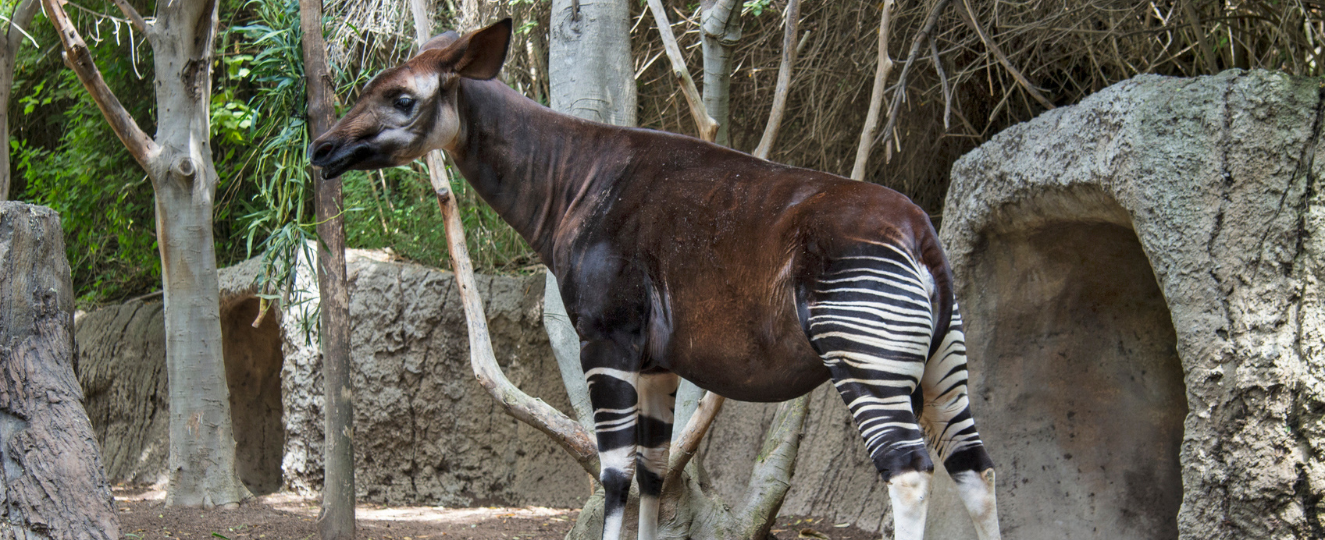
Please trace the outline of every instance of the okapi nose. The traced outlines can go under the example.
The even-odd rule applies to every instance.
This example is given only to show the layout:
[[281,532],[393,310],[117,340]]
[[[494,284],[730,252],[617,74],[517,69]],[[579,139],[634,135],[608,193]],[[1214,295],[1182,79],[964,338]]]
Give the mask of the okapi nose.
[[314,141],[309,148],[309,153],[311,164],[318,165],[324,163],[326,159],[330,157],[335,151],[337,146],[334,142],[328,141]]

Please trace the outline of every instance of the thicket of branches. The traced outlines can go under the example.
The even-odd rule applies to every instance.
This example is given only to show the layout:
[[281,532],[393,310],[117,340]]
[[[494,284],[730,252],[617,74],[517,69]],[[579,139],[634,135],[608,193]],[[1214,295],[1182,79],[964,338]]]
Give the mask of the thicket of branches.
[[[901,0],[895,8],[888,51],[901,68],[927,15],[942,1],[930,42],[920,43],[902,94],[896,94],[899,69],[893,70],[886,96],[904,96],[888,148],[875,150],[865,178],[904,192],[939,217],[952,161],[1003,128],[1055,106],[1069,105],[1108,85],[1141,73],[1183,76],[1210,74],[1231,68],[1266,68],[1307,76],[1325,76],[1325,2],[1318,0],[993,0]],[[77,288],[92,303],[145,293],[159,282],[151,219],[151,192],[70,76],[64,74],[48,23],[39,15],[31,32],[40,46],[23,48],[11,107],[16,145],[14,198],[55,205],[65,219]],[[232,0],[222,3],[223,47],[214,103],[213,128],[221,182],[217,221],[218,254],[225,263],[242,258],[272,234],[308,230],[312,207],[304,211],[302,116],[289,114],[303,103],[302,71],[297,62],[298,39],[294,0]],[[814,2],[802,6],[798,54],[781,134],[771,160],[847,175],[851,170],[875,72],[880,2]],[[354,173],[346,176],[347,234],[351,247],[391,248],[404,258],[441,266],[447,257],[425,174],[408,167],[377,174]],[[327,0],[327,34],[341,105],[353,102],[368,77],[410,55],[413,31],[407,0]],[[746,0],[731,87],[731,142],[736,149],[753,150],[767,120],[781,52],[784,0]],[[509,85],[546,104],[549,0],[433,0],[438,30],[513,16],[517,30],[504,76]],[[654,23],[642,2],[631,2],[635,19],[632,34],[642,126],[692,134],[694,128],[666,62]],[[104,36],[96,55],[113,87],[127,95],[150,92],[150,50],[133,46],[124,24],[97,13],[116,13],[109,0],[87,0],[71,11],[86,35]],[[536,262],[518,237],[462,185],[459,193],[475,264],[486,270],[520,270]],[[697,1],[667,0],[674,30],[693,70],[700,66]],[[141,12],[152,12],[149,0],[133,0]],[[3,0],[0,11],[9,12],[16,1]]]

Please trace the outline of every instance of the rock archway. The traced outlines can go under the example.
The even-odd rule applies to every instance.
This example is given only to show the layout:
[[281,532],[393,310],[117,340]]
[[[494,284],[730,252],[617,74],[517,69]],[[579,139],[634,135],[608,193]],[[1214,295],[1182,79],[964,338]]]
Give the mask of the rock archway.
[[[1182,500],[1179,455],[1187,403],[1171,316],[1143,250],[1122,209],[1098,190],[1078,189],[1076,193],[1050,193],[1007,210],[1013,218],[987,234],[972,259],[970,279],[983,281],[965,297],[967,312],[981,315],[968,334],[972,357],[980,360],[976,399],[984,440],[1001,455],[1003,525],[1024,540],[1075,538],[1173,539],[1178,536],[1176,517]],[[1070,211],[1063,215],[1044,215],[1044,207]]]
[[[1318,81],[1275,73],[1234,71],[1195,79],[1138,77],[1003,132],[956,162],[941,232],[957,277],[972,358],[973,409],[999,469],[998,485],[1004,533],[1019,538],[1325,538],[1325,421],[1325,314],[1319,288],[1325,273],[1325,161],[1320,137],[1323,93]],[[930,532],[946,538],[974,538],[959,511],[939,488]]]

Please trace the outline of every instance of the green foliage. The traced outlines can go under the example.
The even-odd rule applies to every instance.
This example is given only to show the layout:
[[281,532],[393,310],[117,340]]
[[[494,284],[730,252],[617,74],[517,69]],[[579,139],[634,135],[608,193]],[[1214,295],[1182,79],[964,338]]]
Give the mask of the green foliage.
[[[262,288],[273,299],[288,283],[294,254],[314,238],[313,191],[305,149],[309,143],[298,4],[296,0],[223,0],[211,102],[212,152],[219,178],[214,219],[218,263],[228,265],[261,252],[269,264]],[[66,246],[81,307],[138,296],[160,287],[160,263],[155,239],[153,191],[146,174],[122,145],[74,74],[62,65],[53,29],[44,17],[36,17],[30,31],[43,48],[25,45],[18,56],[14,96],[10,104],[15,198],[53,207],[60,213],[66,234]],[[360,248],[390,248],[406,259],[434,265],[449,265],[436,201],[418,165],[373,174],[351,173],[344,178],[347,245]],[[88,43],[105,79],[146,132],[154,132],[151,47],[136,33],[131,46],[126,25],[115,26],[81,10],[69,11]],[[517,270],[535,261],[529,247],[452,172],[472,257],[479,270]],[[364,55],[357,58],[368,64],[332,66],[342,105],[353,102],[358,88],[387,65],[373,65],[381,55]],[[114,14],[116,8],[108,1],[85,4],[91,10]],[[131,0],[145,14],[151,5]]]
[[[153,196],[147,176],[117,138],[72,71],[65,69],[58,54],[49,54],[25,41],[16,58],[16,77],[11,104],[11,149],[14,198],[51,207],[59,212],[65,233],[66,252],[80,306],[140,295],[160,283],[160,266],[155,237]],[[137,55],[130,55],[127,31],[117,40],[109,31],[97,33],[103,40],[89,39],[89,45],[109,86],[124,95],[151,95],[151,80],[138,77],[131,56],[138,60],[137,71],[150,77],[151,56],[140,43]],[[36,17],[29,31],[41,45],[59,43],[46,18]],[[125,106],[140,121],[151,114],[152,100],[126,100]],[[92,25],[91,21],[73,14],[80,28]]]
[[[398,167],[388,170],[370,173],[354,171],[344,175],[347,244],[357,247],[371,249],[389,248],[403,258],[425,264],[444,267],[450,267],[445,235],[436,199],[423,168]],[[489,207],[456,172],[448,168],[466,234],[466,243],[476,268],[510,272],[519,271],[537,262],[535,255],[522,238]]]
[[762,15],[765,10],[769,8],[771,0],[744,0],[742,11],[742,15],[751,14],[757,17]]

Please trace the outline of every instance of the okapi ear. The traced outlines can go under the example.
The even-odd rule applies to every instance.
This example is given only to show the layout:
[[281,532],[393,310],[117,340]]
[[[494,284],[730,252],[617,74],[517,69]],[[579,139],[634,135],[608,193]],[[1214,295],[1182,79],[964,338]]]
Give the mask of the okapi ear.
[[509,45],[512,28],[512,22],[509,17],[471,34],[461,39],[467,42],[463,55],[454,66],[454,71],[461,76],[472,79],[485,80],[494,78],[499,72],[505,59]]
[[444,49],[459,40],[461,36],[455,30],[450,30],[431,38],[419,49],[418,53],[422,53],[429,50],[439,50]]

